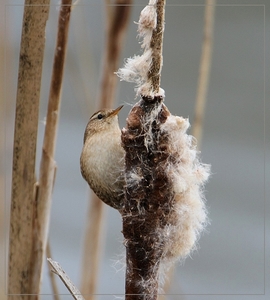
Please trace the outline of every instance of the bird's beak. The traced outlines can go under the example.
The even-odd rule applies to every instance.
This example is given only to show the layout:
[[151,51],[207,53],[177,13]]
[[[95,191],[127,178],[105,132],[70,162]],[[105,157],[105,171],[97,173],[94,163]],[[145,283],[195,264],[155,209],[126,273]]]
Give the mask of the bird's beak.
[[120,106],[114,110],[112,110],[112,112],[108,115],[110,116],[114,116],[118,114],[121,109],[122,109],[124,105],[122,105]]

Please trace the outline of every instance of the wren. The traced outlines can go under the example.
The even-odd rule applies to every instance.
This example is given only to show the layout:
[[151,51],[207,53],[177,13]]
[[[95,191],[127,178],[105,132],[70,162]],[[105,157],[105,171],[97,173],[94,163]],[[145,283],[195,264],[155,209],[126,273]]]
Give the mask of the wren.
[[80,159],[80,163],[81,173],[83,177],[88,183],[90,187],[101,200],[108,205],[118,210],[121,210],[123,206],[124,196],[124,173],[124,160],[125,152],[121,145],[121,132],[118,121],[118,112],[122,109],[123,105],[113,110],[111,109],[99,110],[91,116],[85,130],[84,137],[84,143]]

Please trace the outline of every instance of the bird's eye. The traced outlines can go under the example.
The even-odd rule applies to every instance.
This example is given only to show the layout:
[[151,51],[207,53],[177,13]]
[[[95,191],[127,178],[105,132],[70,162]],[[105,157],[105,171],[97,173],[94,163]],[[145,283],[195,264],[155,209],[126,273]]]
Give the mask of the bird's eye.
[[98,119],[102,119],[103,117],[103,116],[100,112],[97,116]]

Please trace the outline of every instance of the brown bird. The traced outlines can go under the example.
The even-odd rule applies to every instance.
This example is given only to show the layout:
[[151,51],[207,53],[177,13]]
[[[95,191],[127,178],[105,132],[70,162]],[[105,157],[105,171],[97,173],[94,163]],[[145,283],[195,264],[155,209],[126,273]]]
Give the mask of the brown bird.
[[80,164],[82,176],[88,183],[90,187],[99,198],[105,203],[116,209],[120,210],[123,206],[124,194],[123,188],[124,184],[124,160],[125,152],[121,145],[121,132],[118,121],[118,112],[122,109],[123,105],[113,110],[111,109],[99,110],[91,116],[85,130],[84,137],[84,143],[80,159]]

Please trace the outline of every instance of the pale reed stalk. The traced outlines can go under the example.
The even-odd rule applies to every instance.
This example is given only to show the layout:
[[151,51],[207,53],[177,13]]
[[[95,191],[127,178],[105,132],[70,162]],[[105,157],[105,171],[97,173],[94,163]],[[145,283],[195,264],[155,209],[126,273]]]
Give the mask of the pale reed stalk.
[[50,0],[26,0],[24,10],[21,41],[17,92],[13,158],[12,189],[10,215],[9,252],[8,299],[31,299],[31,268],[33,260],[32,252],[33,240],[33,217],[35,181],[35,165],[39,104],[42,70],[43,57],[45,44],[45,28],[49,13]]
[[55,176],[56,166],[54,159],[55,148],[58,125],[61,96],[65,59],[67,46],[68,34],[72,0],[62,0],[59,13],[58,24],[58,30],[51,81],[45,128],[43,144],[37,195],[36,202],[36,206],[34,212],[34,230],[33,234],[34,240],[32,251],[32,264],[31,293],[37,295],[33,296],[38,300],[41,287],[42,274],[48,237],[51,203],[52,193]]
[[[101,109],[112,107],[115,99],[114,98],[117,80],[114,74],[118,66],[119,58],[123,45],[123,41],[126,33],[131,7],[132,0],[117,0],[113,2],[108,0],[105,1],[107,14],[106,35],[106,44],[103,55],[103,68],[102,72],[100,90],[98,98],[98,108]],[[104,211],[105,207],[101,200],[91,192],[90,206],[89,204],[88,213],[82,262],[81,285],[81,291],[86,300],[94,300],[97,287],[98,277],[98,273],[101,251],[103,242],[102,237],[103,233],[104,215]]]
[[198,148],[200,148],[202,139],[203,123],[205,113],[205,109],[207,100],[207,95],[209,83],[211,65],[213,46],[214,19],[215,13],[215,0],[206,0],[205,6],[204,27],[204,34],[200,64],[197,92],[195,109],[195,113],[193,127],[192,135],[197,139]]

